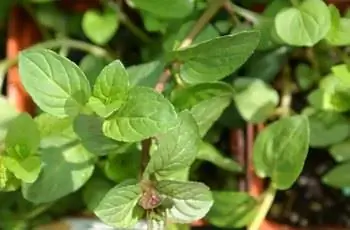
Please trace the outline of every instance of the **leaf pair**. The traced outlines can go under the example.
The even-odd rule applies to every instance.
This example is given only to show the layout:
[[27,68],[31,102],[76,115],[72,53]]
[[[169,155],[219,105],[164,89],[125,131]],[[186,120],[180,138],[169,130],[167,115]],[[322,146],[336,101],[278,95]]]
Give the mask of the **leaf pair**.
[[107,136],[119,141],[134,142],[142,140],[164,132],[177,125],[177,116],[173,106],[160,94],[149,88],[137,86],[130,88],[129,83],[128,74],[121,62],[117,60],[111,63],[104,68],[98,76],[91,92],[90,86],[89,82],[83,72],[71,61],[49,50],[37,50],[33,49],[21,53],[19,63],[20,72],[23,84],[25,88],[39,107],[50,114],[59,117],[75,117],[87,109],[87,106],[100,116],[106,118],[103,124],[103,133]]
[[[33,120],[27,113],[22,113],[10,122],[4,143],[4,152],[1,157],[0,164],[1,169],[2,184],[2,188],[6,187],[7,181],[11,176],[9,173],[13,174],[15,178],[24,182],[32,183],[36,180],[40,172],[41,168],[41,162],[40,158],[37,154],[38,149],[40,141],[40,134],[35,122]],[[15,180],[14,178],[11,180]]]
[[[165,216],[174,222],[185,223],[189,223],[200,218],[204,217],[211,207],[213,203],[210,190],[203,184],[196,182],[161,181],[154,187],[160,196],[162,201],[160,205],[166,212]],[[142,217],[144,212],[138,204],[143,194],[140,184],[133,182],[126,182],[128,183],[123,183],[111,189],[101,201],[94,211],[96,215],[106,223],[114,227],[123,228],[131,227]]]

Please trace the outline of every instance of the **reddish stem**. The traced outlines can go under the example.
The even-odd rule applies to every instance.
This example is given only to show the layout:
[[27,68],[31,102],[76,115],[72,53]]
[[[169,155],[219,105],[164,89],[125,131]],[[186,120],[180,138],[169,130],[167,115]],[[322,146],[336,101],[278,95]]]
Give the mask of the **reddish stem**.
[[[7,51],[7,58],[12,59],[17,57],[20,51],[34,44],[40,40],[40,33],[36,26],[35,22],[31,17],[25,10],[21,8],[16,6],[11,10],[8,28]],[[32,115],[34,115],[36,106],[29,95],[25,90],[23,86],[20,81],[20,78],[17,65],[9,69],[7,79],[8,79],[7,88],[7,95],[9,102],[16,107],[18,111],[23,112],[27,112]]]

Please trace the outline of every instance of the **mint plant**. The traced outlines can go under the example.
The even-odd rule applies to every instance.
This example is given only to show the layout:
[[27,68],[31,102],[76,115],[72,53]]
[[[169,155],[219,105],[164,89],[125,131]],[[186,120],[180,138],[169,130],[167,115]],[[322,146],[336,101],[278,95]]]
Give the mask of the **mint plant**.
[[[141,220],[148,220],[148,229],[176,229],[202,219],[219,228],[236,228],[259,229],[273,204],[275,195],[291,188],[302,173],[306,159],[311,156],[314,148],[325,148],[339,165],[322,174],[323,184],[347,191],[350,181],[346,173],[349,169],[349,124],[348,120],[350,76],[348,51],[344,46],[349,46],[349,16],[340,13],[336,6],[321,0],[275,0],[267,3],[262,14],[248,9],[257,0],[242,1],[241,6],[230,0],[154,0],[100,1],[100,7],[88,9],[83,12],[62,12],[51,1],[20,1],[33,16],[46,40],[22,51],[17,58],[0,62],[1,75],[18,62],[21,83],[38,107],[38,113],[33,117],[26,113],[16,111],[4,98],[0,97],[0,202],[0,229],[32,228],[50,220],[51,216],[65,216],[73,210],[77,212],[88,211],[107,225],[117,228],[131,228]],[[264,193],[255,198],[238,187],[237,175],[249,173],[250,162],[239,162],[225,155],[229,150],[251,161],[256,175],[268,182]],[[249,127],[265,127],[254,139]],[[73,49],[86,55],[80,60],[75,59]],[[238,148],[242,143],[247,143],[242,150]],[[242,132],[247,127],[245,141]]]

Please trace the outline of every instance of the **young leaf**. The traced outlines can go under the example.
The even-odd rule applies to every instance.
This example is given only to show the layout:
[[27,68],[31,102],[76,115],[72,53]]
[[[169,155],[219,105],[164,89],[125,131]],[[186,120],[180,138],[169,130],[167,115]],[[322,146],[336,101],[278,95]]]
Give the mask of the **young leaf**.
[[104,45],[109,42],[117,30],[119,26],[119,18],[115,10],[108,8],[101,12],[97,11],[99,10],[92,9],[85,12],[82,21],[82,27],[85,34],[90,40],[99,45]]
[[340,143],[335,144],[330,147],[329,151],[332,156],[337,162],[341,162],[345,161],[350,160],[350,141],[349,139]]
[[190,110],[198,125],[200,134],[202,136],[204,136],[217,119],[221,116],[225,108],[227,108],[231,102],[233,97],[233,90],[231,86],[221,82],[216,83],[203,83],[181,89],[177,91],[173,91],[172,97],[172,101],[176,108],[181,111],[186,109]]
[[6,148],[14,148],[17,146],[22,150],[23,150],[20,154],[28,155],[35,152],[39,146],[40,140],[40,134],[36,124],[29,114],[25,113],[21,113],[10,123],[6,137],[5,142]]
[[213,191],[212,194],[213,194],[214,204],[210,210],[207,216],[208,221],[218,227],[223,228],[241,228],[245,226],[250,223],[256,214],[258,210],[258,202],[252,197],[246,193],[239,192],[217,191]]
[[271,87],[259,79],[240,78],[235,80],[234,87],[236,91],[234,95],[234,100],[239,112],[245,120],[254,123],[259,123],[263,122],[274,112],[279,101],[279,97],[277,92]]
[[350,72],[347,65],[345,64],[340,64],[332,67],[331,70],[336,78],[339,80],[341,84],[345,84],[346,86],[350,87]]
[[71,127],[73,123],[73,119],[69,117],[63,118],[59,118],[46,113],[43,113],[35,117],[35,119],[34,119],[40,133],[40,139],[44,139],[51,136],[58,135],[59,135]]
[[22,193],[24,198],[34,203],[42,203],[51,202],[56,200],[78,190],[91,176],[94,169],[94,165],[92,161],[92,155],[88,152],[80,145],[69,147],[62,146],[58,147],[53,146],[42,149],[41,156],[43,163],[42,169],[38,179],[33,183],[26,183],[22,184]]
[[41,166],[41,161],[40,157],[36,156],[29,156],[23,159],[21,159],[9,156],[5,156],[3,160],[4,162],[4,166],[15,175],[15,177],[27,183],[33,183],[38,177],[40,172]]
[[93,96],[101,101],[104,106],[104,110],[97,110],[92,107],[98,114],[104,117],[108,116],[118,109],[124,104],[127,99],[129,89],[129,85],[128,74],[125,69],[122,63],[118,59],[105,67],[101,72],[97,78],[95,84],[93,88]]
[[344,82],[340,79],[332,75],[330,75],[323,78],[319,83],[320,87],[311,92],[308,96],[308,100],[310,104],[314,107],[318,109],[325,110],[330,110],[338,112],[342,112],[350,110],[350,105],[349,101],[350,99],[349,86]]
[[346,163],[345,163],[338,165],[331,170],[325,175],[322,178],[323,183],[324,183],[330,186],[338,188],[342,188],[349,187],[350,185],[350,177],[349,173],[350,167],[350,163],[348,162]]
[[177,115],[174,108],[171,103],[160,94],[149,88],[141,87],[134,87],[129,92],[128,101],[115,113],[104,122],[103,127],[103,131],[106,136],[119,141],[130,142],[136,142],[165,132],[177,125]]
[[105,136],[102,131],[103,119],[93,115],[80,115],[75,118],[73,128],[75,133],[77,134],[81,141],[81,144],[90,152],[99,156],[102,156],[114,153],[119,149],[120,145],[118,142],[112,139]]
[[198,150],[198,146],[200,138],[198,132],[198,128],[194,119],[188,111],[184,111],[179,114],[179,122],[177,126],[166,133],[156,136],[158,147],[156,151],[151,154],[151,158],[148,164],[146,169],[146,173],[150,174],[154,173],[162,177],[165,177],[170,174],[177,170],[180,170],[189,166],[193,163],[197,154]]
[[209,211],[213,204],[212,195],[208,187],[202,183],[194,182],[190,182],[168,181],[164,180],[159,182],[157,186],[158,191],[165,199],[169,199],[173,205],[167,208],[167,217],[171,220],[178,223],[189,223],[196,220],[200,219],[205,216],[208,211]]
[[14,176],[7,168],[4,163],[4,156],[0,156],[0,192],[9,192],[17,190],[20,187],[21,181]]
[[203,42],[185,49],[178,50],[173,52],[174,58],[185,63],[181,66],[181,77],[187,82],[191,83],[210,82],[219,80],[234,72],[236,70],[250,57],[257,46],[259,41],[259,33],[255,31],[244,31],[231,35],[224,36]]
[[95,56],[91,54],[88,54],[80,61],[79,66],[81,69],[85,74],[90,84],[90,86],[93,86],[95,83],[96,79],[105,66],[109,64],[110,63],[106,60],[100,57]]
[[199,150],[198,152],[197,159],[202,160],[208,161],[221,168],[232,172],[240,172],[242,171],[242,167],[236,162],[228,157],[224,157],[215,147],[210,144],[205,142],[201,142],[199,146]]
[[95,214],[105,223],[111,226],[118,228],[125,228],[132,227],[141,217],[138,204],[137,204],[142,194],[141,188],[139,184],[120,184],[111,189],[105,196],[98,205],[94,211]]
[[310,131],[307,117],[303,115],[297,115],[290,117],[281,119],[271,124],[258,135],[254,145],[253,161],[257,174],[261,177],[270,177],[275,188],[280,189],[288,189],[298,177],[302,170],[308,151]]
[[153,1],[145,0],[131,0],[132,4],[133,5],[138,8],[153,14],[154,15],[161,18],[183,18],[187,16],[193,11],[194,7],[194,0],[179,0],[175,1],[171,0],[151,0]]
[[350,37],[348,36],[348,32],[350,28],[350,19],[348,18],[341,18],[339,11],[334,5],[331,5],[328,7],[331,15],[331,27],[327,34],[326,39],[330,45],[337,46],[342,46],[349,45],[350,43]]
[[329,30],[331,25],[331,20],[330,13],[324,1],[320,0],[305,0],[300,3],[297,7],[293,7],[280,11],[277,15],[275,19],[275,25],[278,36],[285,42],[290,45],[299,46],[307,46],[311,47],[325,37]]
[[59,55],[52,51],[40,49],[35,49],[22,52],[19,57],[19,71],[21,76],[21,80],[25,88],[38,106],[44,111],[58,117],[75,116],[83,108],[91,94],[90,85],[83,72],[79,68],[79,67],[68,59]]

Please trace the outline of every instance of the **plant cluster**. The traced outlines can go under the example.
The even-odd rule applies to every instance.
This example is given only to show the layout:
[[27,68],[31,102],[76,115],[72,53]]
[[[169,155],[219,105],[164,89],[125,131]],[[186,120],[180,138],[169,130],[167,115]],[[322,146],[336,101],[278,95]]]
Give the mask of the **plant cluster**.
[[[342,162],[323,177],[324,183],[339,188],[350,186],[350,177],[346,174],[350,168],[350,140],[348,113],[350,106],[350,76],[348,50],[343,47],[350,44],[350,18],[341,15],[336,7],[321,0],[276,0],[269,2],[261,15],[227,0],[149,0],[101,1],[100,9],[90,9],[83,13],[63,14],[52,0],[22,0],[21,2],[35,18],[43,33],[49,39],[21,52],[18,58],[2,61],[3,74],[17,62],[22,84],[40,110],[33,119],[28,113],[19,113],[10,106],[5,98],[1,98],[0,125],[1,148],[0,153],[0,226],[6,230],[37,225],[48,220],[45,212],[60,216],[65,214],[76,197],[82,197],[83,204],[76,209],[87,209],[108,225],[120,228],[131,227],[146,217],[151,230],[178,223],[187,224],[205,217],[209,223],[222,228],[237,228],[247,226],[251,230],[257,230],[270,209],[277,191],[289,189],[301,174],[309,147],[327,148],[336,161]],[[222,153],[216,144],[225,130],[242,127],[246,122],[254,124],[267,123],[266,127],[257,137],[254,143],[253,162],[256,175],[270,180],[266,193],[257,198],[236,189],[237,185],[226,185],[235,180],[226,176],[223,180],[224,186],[209,186],[199,181],[195,171],[206,161],[230,173],[243,173],[243,167]],[[130,51],[116,48],[129,42],[122,36],[125,31],[137,38],[138,56],[135,63]],[[71,49],[82,50],[88,54],[78,64],[69,57]],[[124,10],[125,7],[138,13],[144,30],[139,28]],[[307,95],[307,102],[298,109],[292,103],[297,93]],[[68,36],[77,36],[91,41],[73,40]]]

